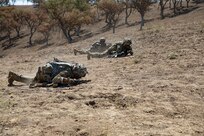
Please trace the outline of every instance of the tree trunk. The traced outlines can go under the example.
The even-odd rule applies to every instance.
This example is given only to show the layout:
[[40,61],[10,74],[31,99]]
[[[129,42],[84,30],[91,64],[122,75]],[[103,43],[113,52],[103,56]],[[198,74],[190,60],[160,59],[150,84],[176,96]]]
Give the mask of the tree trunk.
[[101,19],[100,18],[99,11],[98,2],[97,4],[97,20]]
[[32,38],[37,29],[37,28],[38,27],[34,28],[31,27],[30,31],[29,44],[31,47],[32,45]]
[[186,0],[187,4],[187,8],[189,8],[189,4],[190,0]]
[[29,39],[29,46],[32,46],[32,41],[33,33],[31,32]]
[[111,27],[113,22],[112,21],[112,17],[110,16],[108,16],[108,26]]
[[171,1],[173,0],[169,0],[169,8],[171,8]]
[[182,0],[180,0],[180,7],[182,7]]
[[165,5],[167,4],[168,0],[165,1],[161,0],[160,0],[160,4],[159,2],[160,8],[160,15],[161,19],[164,19],[164,13]]
[[76,29],[76,35],[79,36],[80,36],[81,25],[80,27],[79,25]]
[[107,24],[108,22],[108,15],[109,14],[105,13],[105,18],[106,16],[105,21]]
[[67,39],[70,44],[72,42],[72,38],[69,30],[68,29],[67,35]]
[[173,9],[174,7],[173,12],[174,10],[174,15],[176,15],[176,5],[177,1],[175,0],[173,2],[173,7],[174,5]]
[[46,37],[46,45],[50,44],[48,42],[48,37]]
[[164,7],[162,5],[160,8],[160,15],[161,19],[164,19]]
[[65,29],[65,27],[64,29],[62,25],[60,26],[62,31],[68,42],[69,43],[73,42],[72,41],[71,34],[70,36],[70,31]]
[[142,30],[142,28],[144,25],[144,15],[141,14],[141,23],[140,30]]
[[113,33],[115,33],[116,22],[113,22]]
[[44,33],[45,41],[46,41],[46,45],[48,45],[49,35],[49,31],[48,33]]
[[11,33],[9,31],[8,36],[9,40],[9,44],[11,44]]
[[132,12],[132,8],[130,7],[129,13],[128,10],[128,5],[126,5],[125,12],[126,13],[125,20],[125,24],[129,25],[128,24],[128,19]]
[[160,0],[159,4],[160,6],[160,15],[161,19],[164,19],[164,14],[163,16],[164,11],[163,0]]
[[128,24],[128,10],[126,6],[125,13],[126,13],[125,20],[125,24]]
[[16,33],[17,35],[15,36],[20,37],[20,29],[16,28],[15,31],[16,29]]

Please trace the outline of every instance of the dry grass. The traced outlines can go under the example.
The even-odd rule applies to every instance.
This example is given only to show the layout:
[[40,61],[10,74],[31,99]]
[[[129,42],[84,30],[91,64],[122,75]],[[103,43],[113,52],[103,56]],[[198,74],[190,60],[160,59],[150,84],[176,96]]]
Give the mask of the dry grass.
[[[45,47],[41,44],[37,44],[30,48],[26,48],[27,37],[17,41],[17,46],[1,52],[7,56],[0,58],[0,114],[0,135],[45,135],[54,136],[58,135],[87,136],[109,136],[162,135],[204,135],[204,69],[204,43],[203,20],[204,5],[202,3],[199,8],[187,14],[162,20],[154,20],[146,23],[143,31],[139,31],[139,25],[129,27],[122,25],[116,29],[116,34],[112,35],[112,31],[100,32],[98,28],[105,24],[101,21],[93,26],[89,26],[91,31],[99,33],[90,38],[67,45],[62,36],[53,34],[51,41],[52,45]],[[44,64],[54,57],[58,57],[59,59],[75,61],[86,65],[90,73],[84,78],[92,81],[88,83],[66,88],[41,88],[29,89],[27,86],[16,83],[19,86],[13,87],[6,87],[7,83],[6,79],[8,71],[13,71],[23,75],[34,76],[38,66]],[[87,47],[92,43],[102,37],[106,37],[108,42],[115,42],[122,39],[127,36],[133,39],[133,44],[134,56],[114,59],[107,58],[87,60],[85,55],[74,56],[72,51],[74,47],[82,48]],[[154,10],[145,17],[150,20],[154,14],[159,13]],[[131,16],[130,22],[135,22],[135,16]]]

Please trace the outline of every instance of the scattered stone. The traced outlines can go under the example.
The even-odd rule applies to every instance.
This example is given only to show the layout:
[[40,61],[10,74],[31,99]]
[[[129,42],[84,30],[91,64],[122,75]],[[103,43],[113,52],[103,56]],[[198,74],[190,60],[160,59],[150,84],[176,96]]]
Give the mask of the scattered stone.
[[178,55],[174,53],[170,53],[168,56],[168,58],[172,60],[172,59],[176,59],[178,56]]

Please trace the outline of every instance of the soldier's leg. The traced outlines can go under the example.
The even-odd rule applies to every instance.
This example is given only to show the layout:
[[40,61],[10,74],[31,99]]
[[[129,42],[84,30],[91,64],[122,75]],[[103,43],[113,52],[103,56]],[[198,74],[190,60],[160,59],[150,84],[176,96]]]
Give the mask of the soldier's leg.
[[105,51],[106,52],[98,53],[90,53],[90,51],[87,55],[87,59],[90,60],[90,58],[101,58],[107,56],[107,52]]
[[108,49],[101,53],[93,53],[87,52],[88,56],[87,54],[87,59],[90,60],[90,58],[100,58],[105,57],[111,54],[111,52],[115,50],[115,46],[114,45],[108,48]]
[[8,84],[9,82],[8,86],[12,86],[14,81],[20,82],[23,83],[30,84],[33,80],[33,78],[30,78],[24,77],[13,72],[9,72],[8,79]]
[[44,82],[45,83],[34,83],[33,85],[33,83],[29,85],[29,88],[44,87],[48,87],[52,86],[52,84],[48,84]]
[[59,76],[57,76],[53,78],[52,83],[53,87],[58,87],[60,85],[70,85],[74,83],[74,80],[72,79]]
[[87,54],[87,51],[83,50],[74,49],[74,55],[77,55],[77,53],[82,54]]

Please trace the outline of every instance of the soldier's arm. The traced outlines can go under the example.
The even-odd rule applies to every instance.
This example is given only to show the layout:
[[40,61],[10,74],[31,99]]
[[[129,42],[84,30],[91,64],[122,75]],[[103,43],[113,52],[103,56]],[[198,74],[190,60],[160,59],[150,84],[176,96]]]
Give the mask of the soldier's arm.
[[70,85],[74,83],[74,80],[70,78],[70,76],[68,72],[67,71],[63,71],[61,72],[52,79],[52,81],[53,87],[57,87],[59,84],[62,85]]
[[127,46],[126,48],[127,56],[128,54],[133,55],[133,51],[131,45]]
[[29,88],[42,87],[49,87],[53,85],[51,82],[50,84],[45,82],[43,83],[31,83],[29,86]]
[[99,43],[97,42],[93,44],[92,44],[90,48],[89,47],[89,51],[96,51],[97,47],[98,49]]

